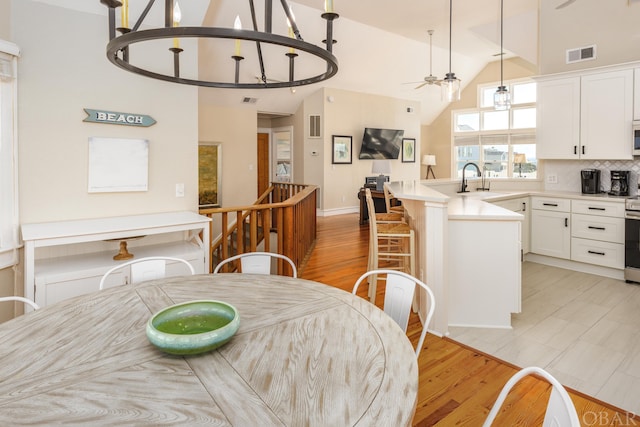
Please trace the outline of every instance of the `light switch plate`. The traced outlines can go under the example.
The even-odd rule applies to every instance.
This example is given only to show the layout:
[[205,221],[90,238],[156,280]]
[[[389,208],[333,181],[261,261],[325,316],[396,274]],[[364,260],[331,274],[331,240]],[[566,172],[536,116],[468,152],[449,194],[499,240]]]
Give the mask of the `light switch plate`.
[[556,184],[558,183],[558,179],[557,174],[548,174],[546,178],[546,182],[549,184]]
[[175,189],[176,187],[176,197],[184,197],[184,184],[182,183],[177,183]]

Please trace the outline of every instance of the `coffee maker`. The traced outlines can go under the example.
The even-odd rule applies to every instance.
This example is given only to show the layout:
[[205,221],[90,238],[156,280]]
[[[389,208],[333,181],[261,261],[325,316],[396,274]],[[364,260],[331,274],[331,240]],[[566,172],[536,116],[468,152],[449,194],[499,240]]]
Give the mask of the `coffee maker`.
[[596,169],[582,169],[581,174],[582,194],[597,194],[600,190],[600,170]]
[[607,194],[617,196],[629,196],[629,176],[630,172],[626,170],[611,170],[611,191]]

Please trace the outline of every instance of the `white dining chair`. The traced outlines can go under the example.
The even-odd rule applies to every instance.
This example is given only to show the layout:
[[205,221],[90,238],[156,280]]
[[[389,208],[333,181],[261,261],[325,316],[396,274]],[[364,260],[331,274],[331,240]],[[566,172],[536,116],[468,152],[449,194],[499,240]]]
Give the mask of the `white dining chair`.
[[40,308],[38,304],[31,300],[30,299],[18,296],[9,296],[7,297],[0,297],[0,302],[10,301],[14,301],[21,302],[27,305],[28,305],[35,310],[39,309]]
[[240,260],[240,272],[252,274],[263,274],[270,275],[272,269],[271,262],[273,258],[282,259],[290,265],[292,272],[292,277],[297,279],[297,269],[293,261],[286,256],[281,254],[268,252],[246,252],[248,253],[239,254],[225,259],[216,265],[213,274],[218,274],[223,266],[235,261]]
[[435,299],[432,291],[424,282],[406,273],[396,270],[380,269],[366,272],[356,281],[352,293],[356,296],[358,287],[363,281],[371,276],[377,277],[386,275],[386,280],[383,311],[393,319],[402,329],[406,333],[416,287],[417,286],[425,290],[428,296],[427,300],[428,306],[427,315],[423,322],[420,338],[415,350],[416,358],[419,356],[426,336],[427,330],[435,309]]
[[164,256],[154,256],[130,260],[109,269],[103,276],[99,284],[99,289],[102,290],[107,279],[110,275],[116,271],[130,266],[130,279],[128,283],[138,283],[143,281],[156,279],[165,277],[166,271],[166,264],[168,261],[179,262],[186,266],[191,275],[195,275],[195,270],[189,262],[180,258]]
[[581,425],[574,405],[566,389],[550,374],[541,368],[537,367],[528,367],[519,371],[510,378],[503,388],[486,419],[482,427],[491,427],[495,419],[507,396],[511,390],[520,380],[529,375],[534,375],[540,377],[548,382],[552,385],[552,389],[549,398],[542,427],[580,427]]

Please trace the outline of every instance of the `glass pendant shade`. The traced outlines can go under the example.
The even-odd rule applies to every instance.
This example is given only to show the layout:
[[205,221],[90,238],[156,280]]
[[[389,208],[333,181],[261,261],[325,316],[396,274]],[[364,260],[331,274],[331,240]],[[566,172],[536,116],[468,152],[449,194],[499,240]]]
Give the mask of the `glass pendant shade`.
[[499,86],[497,90],[494,94],[494,106],[495,110],[505,110],[509,109],[511,104],[510,94],[505,86]]
[[460,100],[460,80],[455,77],[455,73],[447,73],[441,84],[442,92],[442,100],[449,102]]

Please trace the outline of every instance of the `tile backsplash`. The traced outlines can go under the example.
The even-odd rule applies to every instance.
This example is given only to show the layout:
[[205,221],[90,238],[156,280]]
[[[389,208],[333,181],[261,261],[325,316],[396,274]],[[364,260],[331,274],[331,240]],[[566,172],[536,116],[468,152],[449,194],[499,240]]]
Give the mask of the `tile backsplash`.
[[[640,159],[624,161],[620,160],[544,160],[544,177],[540,177],[544,182],[544,186],[546,190],[567,191],[581,192],[581,175],[580,171],[583,169],[601,169],[600,187],[602,192],[607,192],[611,189],[610,170],[630,170],[629,187],[629,195],[634,196],[638,195],[638,177],[640,174]],[[547,177],[551,174],[557,175],[557,184],[552,184],[547,183]]]

